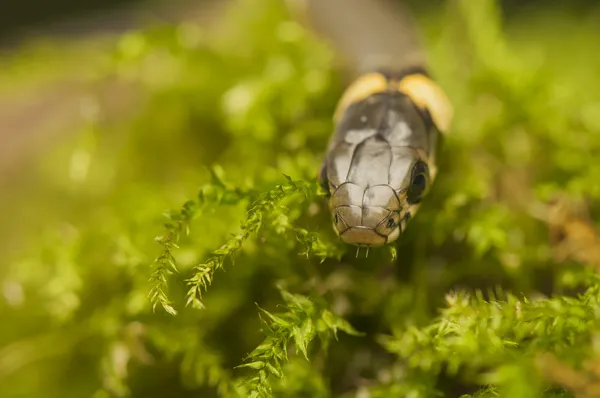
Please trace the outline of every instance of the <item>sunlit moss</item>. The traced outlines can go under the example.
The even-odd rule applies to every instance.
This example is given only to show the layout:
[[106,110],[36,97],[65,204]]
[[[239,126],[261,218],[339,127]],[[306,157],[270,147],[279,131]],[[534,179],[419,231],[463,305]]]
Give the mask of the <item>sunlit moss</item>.
[[[335,69],[333,52],[289,17],[279,1],[267,0],[259,8],[253,0],[235,4],[218,34],[187,23],[129,32],[99,54],[89,73],[100,85],[108,76],[127,83],[138,100],[135,112],[107,121],[92,92],[85,102],[88,124],[47,151],[0,199],[11,210],[6,219],[6,255],[1,262],[0,395],[59,397],[165,396],[416,397],[449,396],[496,397],[571,396],[541,374],[534,358],[549,351],[571,367],[598,356],[598,280],[580,264],[557,264],[550,255],[547,228],[531,214],[531,203],[549,198],[558,190],[600,198],[600,173],[595,156],[600,148],[600,74],[598,15],[590,14],[584,23],[569,15],[549,13],[505,24],[494,1],[452,1],[420,17],[434,73],[454,103],[456,120],[445,142],[438,180],[410,227],[393,248],[372,249],[368,259],[359,258],[334,235],[325,202],[315,181],[332,127],[331,116],[343,87],[343,76]],[[558,35],[549,26],[562,26],[570,34]]]

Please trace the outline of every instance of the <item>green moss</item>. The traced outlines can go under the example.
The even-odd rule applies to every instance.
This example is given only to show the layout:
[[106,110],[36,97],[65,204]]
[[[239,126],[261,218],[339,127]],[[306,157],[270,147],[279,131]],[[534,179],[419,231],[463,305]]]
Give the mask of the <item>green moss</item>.
[[427,397],[440,396],[505,397],[571,396],[545,378],[536,365],[536,356],[549,351],[573,368],[597,356],[598,280],[580,264],[556,264],[550,255],[546,227],[529,213],[531,205],[559,190],[574,196],[600,197],[600,171],[594,156],[600,148],[600,53],[599,14],[589,14],[584,20],[550,10],[504,23],[494,1],[457,1],[419,15],[434,71],[455,105],[456,121],[445,143],[438,181],[407,232],[393,248],[372,249],[368,259],[359,258],[333,234],[325,202],[314,181],[332,128],[331,114],[344,87],[331,50],[290,20],[277,0],[269,0],[260,8],[250,0],[235,5],[219,35],[189,25],[160,27],[128,33],[101,57],[90,76],[116,76],[130,84],[142,100],[133,116],[112,121],[93,117],[81,132],[49,149],[34,167],[4,192],[0,201],[9,210],[1,232],[6,253],[1,261],[0,395],[8,397],[154,396]]

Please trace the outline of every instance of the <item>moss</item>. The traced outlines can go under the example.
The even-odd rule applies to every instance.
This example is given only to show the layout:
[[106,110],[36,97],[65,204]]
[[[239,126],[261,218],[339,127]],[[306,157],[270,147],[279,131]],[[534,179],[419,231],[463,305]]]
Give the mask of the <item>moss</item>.
[[[20,184],[7,188],[2,205],[11,207],[4,232],[6,252],[1,269],[0,379],[2,396],[70,397],[149,396],[431,397],[435,396],[514,397],[587,395],[581,383],[593,384],[593,376],[574,384],[539,365],[540,359],[551,353],[557,364],[578,373],[582,363],[597,359],[598,279],[583,263],[558,263],[551,254],[546,226],[532,215],[531,207],[559,191],[571,197],[588,196],[593,204],[600,195],[600,172],[594,155],[600,148],[600,92],[598,14],[589,14],[584,21],[550,11],[505,22],[495,1],[456,1],[419,15],[435,74],[456,106],[456,121],[446,141],[437,182],[408,230],[393,248],[372,249],[368,258],[355,258],[355,251],[341,244],[332,231],[324,200],[314,180],[332,127],[331,116],[344,85],[331,51],[290,20],[277,0],[269,0],[260,8],[245,0],[230,10],[225,29],[217,35],[191,25],[157,27],[125,34],[94,68],[99,81],[109,76],[131,83],[143,100],[133,116],[114,120],[93,117],[83,131],[49,149]],[[547,26],[561,26],[570,35],[559,35]]]

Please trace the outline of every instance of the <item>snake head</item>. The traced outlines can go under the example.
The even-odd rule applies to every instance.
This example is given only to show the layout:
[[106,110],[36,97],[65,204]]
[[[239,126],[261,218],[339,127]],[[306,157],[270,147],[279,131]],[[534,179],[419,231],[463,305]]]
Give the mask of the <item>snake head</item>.
[[334,118],[336,127],[328,145],[326,158],[320,173],[321,186],[329,193],[329,206],[335,230],[345,243],[360,246],[379,246],[395,242],[417,209],[436,173],[435,160],[438,144],[439,131],[429,107],[431,90],[426,90],[428,78],[419,74],[405,77],[388,77],[375,73],[361,77],[347,89],[339,105]]
[[364,185],[346,181],[336,186],[327,178],[327,167],[321,168],[320,179],[321,185],[329,194],[329,206],[333,221],[333,226],[335,231],[345,243],[360,246],[381,246],[396,241],[410,219],[417,210],[420,203],[427,190],[430,181],[429,170],[426,163],[419,159],[412,161],[401,178],[402,183],[396,188],[388,184]]

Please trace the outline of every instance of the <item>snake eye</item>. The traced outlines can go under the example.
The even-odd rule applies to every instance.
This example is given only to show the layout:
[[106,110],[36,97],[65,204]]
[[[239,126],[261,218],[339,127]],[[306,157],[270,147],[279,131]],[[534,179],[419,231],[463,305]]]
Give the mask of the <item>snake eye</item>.
[[411,182],[408,188],[407,195],[407,200],[409,204],[416,204],[420,202],[426,190],[429,177],[429,171],[428,167],[426,163],[422,161],[417,161],[413,167],[411,178]]

